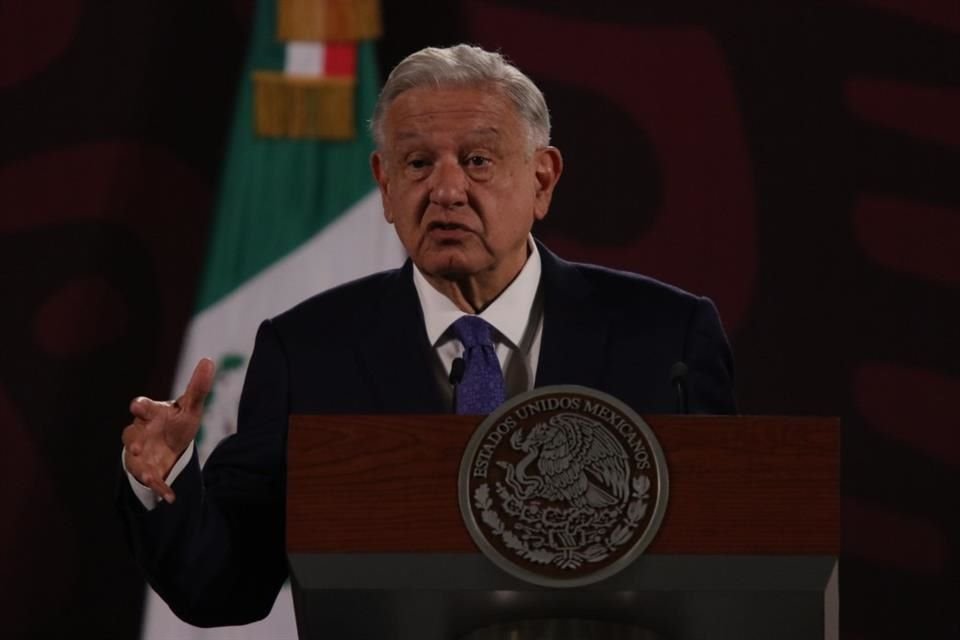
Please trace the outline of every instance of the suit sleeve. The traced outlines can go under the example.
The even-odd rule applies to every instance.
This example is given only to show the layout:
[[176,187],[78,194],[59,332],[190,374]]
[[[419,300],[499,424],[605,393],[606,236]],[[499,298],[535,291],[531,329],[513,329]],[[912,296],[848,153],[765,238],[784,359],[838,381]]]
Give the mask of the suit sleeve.
[[132,550],[151,585],[181,619],[197,626],[237,625],[252,622],[267,616],[287,575],[284,541],[285,452],[288,405],[286,356],[274,327],[267,321],[260,326],[244,385],[238,420],[238,433],[221,442],[201,470],[196,453],[172,486],[178,498],[173,504],[161,503],[150,512],[137,500],[125,478],[120,484],[119,504]]
[[731,349],[714,304],[707,298],[699,298],[694,308],[687,330],[684,359],[688,367],[687,389],[690,412],[704,414],[731,414],[738,413],[734,387],[734,363]]

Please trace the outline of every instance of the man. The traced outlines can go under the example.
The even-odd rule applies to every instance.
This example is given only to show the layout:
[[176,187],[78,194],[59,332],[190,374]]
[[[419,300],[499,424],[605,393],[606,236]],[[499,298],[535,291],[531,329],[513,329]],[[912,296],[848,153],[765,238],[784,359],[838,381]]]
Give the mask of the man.
[[446,49],[426,49],[409,56],[392,72],[382,92],[371,124],[378,149],[370,159],[388,223],[393,224],[411,259],[400,269],[377,274],[319,295],[260,326],[241,399],[237,434],[220,444],[201,473],[192,444],[214,373],[210,360],[200,361],[184,395],[169,404],[138,398],[130,406],[135,421],[124,430],[124,465],[130,481],[122,489],[121,504],[133,548],[152,585],[182,619],[197,625],[241,624],[266,616],[286,575],[283,535],[286,425],[291,413],[446,412],[454,407],[450,376],[454,361],[465,354],[465,324],[487,336],[485,356],[467,356],[467,368],[484,366],[496,372],[486,400],[466,407],[491,407],[509,395],[549,384],[580,384],[606,391],[642,413],[675,412],[676,402],[669,371],[677,361],[688,365],[688,401],[695,412],[733,412],[732,356],[711,302],[644,277],[563,262],[529,236],[533,224],[546,216],[563,164],[559,150],[549,145],[550,120],[543,96],[531,81],[497,54],[462,45]]

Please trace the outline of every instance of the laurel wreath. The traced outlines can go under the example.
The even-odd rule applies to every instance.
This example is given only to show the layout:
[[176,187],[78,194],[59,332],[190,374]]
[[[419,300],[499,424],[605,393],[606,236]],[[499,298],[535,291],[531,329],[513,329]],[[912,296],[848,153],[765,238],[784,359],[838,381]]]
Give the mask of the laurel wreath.
[[491,531],[493,535],[501,538],[505,546],[521,558],[540,565],[552,565],[562,569],[577,569],[585,563],[596,563],[607,559],[610,554],[629,541],[646,514],[649,504],[650,479],[643,474],[633,479],[631,486],[631,501],[627,507],[626,520],[620,524],[600,543],[594,544],[581,551],[577,550],[554,551],[543,548],[531,548],[525,540],[507,528],[494,506],[489,486],[486,482],[478,486],[474,493],[474,505],[480,512],[480,519]]

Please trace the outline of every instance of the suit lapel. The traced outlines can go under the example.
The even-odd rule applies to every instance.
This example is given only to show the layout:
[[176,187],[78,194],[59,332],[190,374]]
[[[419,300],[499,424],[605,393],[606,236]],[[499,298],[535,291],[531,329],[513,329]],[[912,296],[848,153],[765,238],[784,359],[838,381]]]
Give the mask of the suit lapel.
[[373,327],[368,337],[360,347],[360,354],[380,410],[389,413],[440,413],[445,409],[430,361],[431,348],[427,340],[422,313],[412,278],[412,263],[408,260],[402,269],[394,273],[385,285],[380,299],[375,306]]
[[[368,337],[360,346],[360,356],[380,411],[392,413],[447,413],[429,358],[433,351],[427,340],[421,309],[412,278],[412,263],[408,260],[404,267],[393,274],[384,287],[381,298],[374,307],[374,321]],[[596,308],[591,285],[574,266],[558,258],[538,242],[542,265],[541,283],[544,308],[544,325],[535,386],[575,384],[597,388],[601,386],[608,322],[601,310]]]
[[559,384],[575,384],[597,388],[601,386],[604,359],[607,337],[607,319],[600,309],[596,308],[591,285],[574,266],[558,258],[538,242],[542,265],[542,279],[544,310],[544,322],[540,356],[537,369],[536,387]]

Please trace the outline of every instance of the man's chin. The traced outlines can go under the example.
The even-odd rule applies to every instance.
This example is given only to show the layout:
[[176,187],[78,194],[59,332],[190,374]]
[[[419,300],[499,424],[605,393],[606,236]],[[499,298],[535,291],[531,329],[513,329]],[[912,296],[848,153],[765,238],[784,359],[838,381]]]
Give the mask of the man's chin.
[[414,260],[422,273],[447,280],[458,281],[469,277],[482,270],[475,260],[471,260],[459,250],[431,252],[429,256],[422,256],[420,260]]

